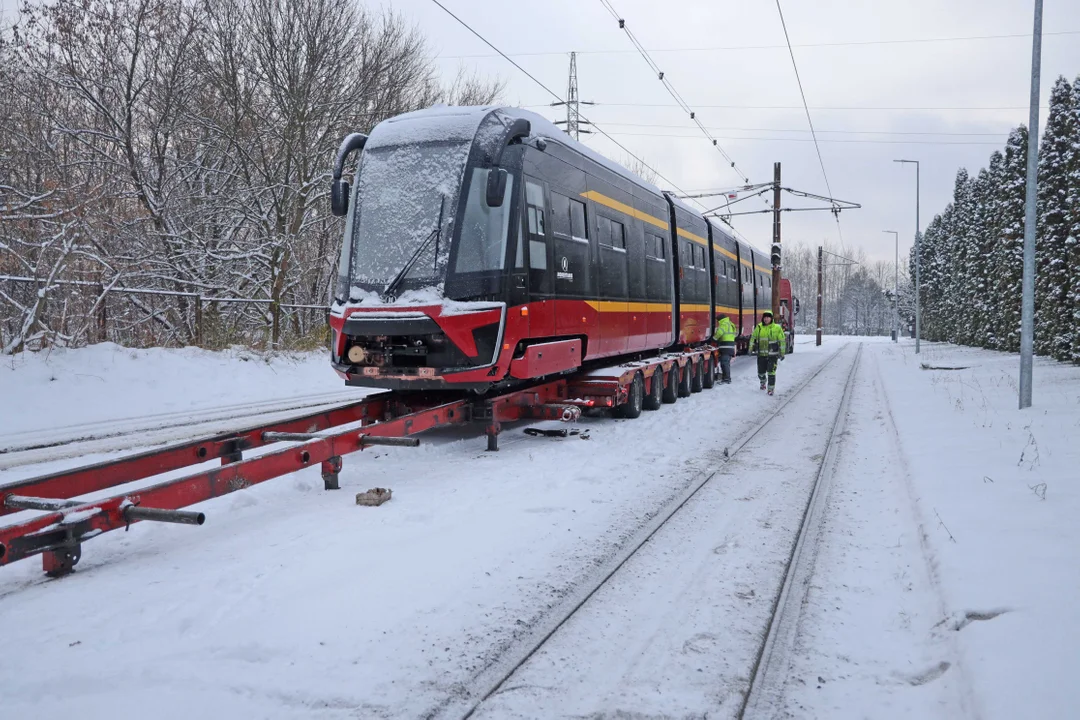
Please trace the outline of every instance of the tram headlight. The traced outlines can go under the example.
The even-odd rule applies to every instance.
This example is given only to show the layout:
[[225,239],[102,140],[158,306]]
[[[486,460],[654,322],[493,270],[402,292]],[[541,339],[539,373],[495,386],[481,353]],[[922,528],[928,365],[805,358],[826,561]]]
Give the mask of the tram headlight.
[[356,345],[352,345],[347,352],[347,357],[350,363],[355,364],[360,364],[366,359],[367,353],[363,347]]

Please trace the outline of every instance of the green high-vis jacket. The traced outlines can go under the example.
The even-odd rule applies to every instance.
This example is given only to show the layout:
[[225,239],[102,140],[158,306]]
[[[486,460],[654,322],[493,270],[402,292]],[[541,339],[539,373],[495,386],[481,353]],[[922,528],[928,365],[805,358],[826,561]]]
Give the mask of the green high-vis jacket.
[[733,322],[728,318],[724,317],[718,323],[713,339],[720,342],[721,347],[734,346],[734,342],[737,334],[737,330]]
[[777,356],[786,354],[786,339],[783,327],[774,321],[768,325],[759,323],[752,332],[750,343],[750,352],[758,355]]

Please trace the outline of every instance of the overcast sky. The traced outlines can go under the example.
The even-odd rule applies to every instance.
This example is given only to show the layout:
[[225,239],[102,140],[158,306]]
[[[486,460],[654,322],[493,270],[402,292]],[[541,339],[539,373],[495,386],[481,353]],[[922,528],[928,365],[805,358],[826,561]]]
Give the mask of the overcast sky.
[[[902,253],[911,245],[915,228],[915,169],[891,162],[902,157],[921,161],[923,228],[949,199],[957,167],[978,171],[1016,123],[1027,123],[1033,2],[1008,0],[910,0],[903,2],[832,0],[783,0],[784,12],[833,195],[862,204],[862,209],[844,212],[839,219],[845,245],[864,247],[871,256],[892,259],[892,237],[881,230],[900,231]],[[771,181],[773,161],[783,162],[783,185],[826,195],[826,184],[808,128],[775,2],[734,0],[610,0],[677,89],[753,183]],[[685,191],[733,187],[742,181],[666,92],[599,0],[441,0],[446,6],[557,93],[565,95],[570,50],[577,51],[581,99],[598,102],[582,112]],[[427,35],[442,71],[451,77],[460,66],[507,79],[506,102],[526,105],[557,120],[566,112],[545,107],[553,98],[428,0],[394,0],[380,3],[405,15]],[[1045,0],[1041,101],[1059,74],[1074,79],[1080,72],[1080,1]],[[831,213],[785,213],[783,239],[814,244],[840,237]],[[771,233],[768,215],[735,218],[736,228],[758,246],[767,249]],[[585,142],[617,160],[626,155],[603,136],[592,135]],[[1024,37],[933,42],[878,42],[1028,34]],[[12,12],[16,0],[0,0],[0,9]],[[748,210],[766,207],[759,200],[742,203]]]
[[[1016,124],[1028,121],[1033,3],[1008,0],[908,0],[904,2],[852,2],[848,0],[784,1],[785,16],[833,195],[863,205],[840,216],[844,242],[882,258],[892,258],[892,237],[881,230],[899,230],[902,251],[911,244],[915,228],[915,168],[891,162],[900,157],[921,161],[923,227],[949,199],[957,168],[979,169]],[[802,106],[790,56],[785,45],[776,3],[727,0],[610,0],[677,89],[752,182],[769,182],[774,160],[783,163],[783,185],[828,195]],[[599,103],[582,111],[685,191],[731,187],[741,181],[672,100],[599,0],[548,0],[542,4],[487,0],[442,0],[445,5],[553,90],[565,95],[569,51],[577,50],[581,99]],[[428,0],[394,0],[393,7],[415,19],[441,55],[440,64],[450,74],[461,64],[507,78],[507,102],[541,106],[551,100],[544,91],[499,57],[456,57],[492,52]],[[1080,35],[1050,35],[1080,30],[1080,4],[1074,0],[1045,0],[1042,74],[1043,104],[1057,75],[1080,75]],[[839,236],[831,213],[785,213],[784,238],[813,244]],[[760,247],[767,248],[771,234],[769,216],[735,218],[736,227]],[[803,47],[799,45],[1019,34],[1029,37],[941,42]],[[624,154],[605,138],[593,135],[585,142],[616,159]],[[993,110],[946,110],[926,108],[1004,108]],[[555,120],[562,111],[538,108]],[[648,137],[644,134],[684,135],[689,138]],[[754,49],[715,49],[741,46],[774,46]],[[923,135],[873,133],[958,133]],[[765,207],[753,199],[744,207]]]

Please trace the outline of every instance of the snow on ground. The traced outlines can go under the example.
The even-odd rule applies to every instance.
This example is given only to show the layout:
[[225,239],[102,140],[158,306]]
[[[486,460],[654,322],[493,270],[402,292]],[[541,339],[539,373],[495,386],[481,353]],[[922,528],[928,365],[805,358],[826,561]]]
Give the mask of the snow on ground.
[[[46,581],[34,559],[0,569],[0,636],[12,651],[0,654],[0,717],[140,717],[152,706],[156,717],[421,717],[487,665],[663,503],[720,462],[717,456],[776,403],[758,391],[751,362],[735,362],[735,385],[710,390],[630,421],[585,417],[591,440],[525,437],[519,424],[505,431],[500,453],[487,453],[477,429],[449,429],[426,435],[419,449],[375,449],[345,458],[341,492],[324,492],[316,467],[200,506],[209,518],[201,528],[143,524],[87,542],[77,573],[57,581]],[[1076,682],[1080,585],[1080,369],[1036,359],[1035,408],[1015,410],[1018,357],[926,342],[918,358],[911,343],[866,342],[796,643],[778,715],[801,717],[1072,717],[1080,703]],[[620,612],[589,624],[566,652],[541,651],[552,671],[532,688],[496,696],[485,717],[501,706],[524,717],[546,717],[545,709],[675,713],[699,709],[709,693],[722,704],[737,679],[730,656],[753,646],[777,546],[750,553],[791,524],[782,488],[796,489],[819,428],[805,425],[810,412],[825,421],[842,388],[844,372],[825,371],[771,428],[779,438],[739,475],[763,491],[752,498],[728,479],[649,542],[631,575],[593,596],[633,587]],[[320,357],[270,362],[195,351],[132,351],[97,347],[0,369],[0,392],[34,411],[22,421],[0,413],[4,429],[21,430],[69,403],[88,420],[335,390],[341,383]],[[851,339],[829,337],[821,349],[800,337],[796,352],[779,367],[781,396]],[[351,496],[374,485],[394,488],[394,500],[379,508],[356,507]],[[102,380],[67,381],[91,366]],[[593,694],[579,676],[607,679]],[[512,706],[515,694],[551,703]],[[714,561],[732,563],[730,576],[716,575]],[[590,617],[589,604],[566,628]],[[648,684],[648,674],[678,681]]]
[[958,636],[962,666],[971,678],[975,697],[974,712],[986,718],[1075,718],[1080,707],[1080,686],[1075,681],[1080,655],[1080,498],[1080,368],[1035,358],[1033,408],[1017,410],[1019,358],[1015,355],[924,342],[920,357],[907,342],[900,347],[880,346],[875,356],[889,404],[880,411],[891,414],[904,460],[899,467],[914,495],[933,580],[941,589],[949,615],[935,631]]
[[215,353],[197,348],[132,350],[112,343],[103,343],[75,350],[60,348],[38,353],[22,353],[2,359],[0,369],[0,436],[82,424],[173,412],[194,411],[240,403],[331,392],[343,389],[343,382],[329,369],[327,352],[266,355],[239,348]]
[[617,572],[615,576],[482,706],[476,717],[483,719],[550,717],[600,717],[731,718],[736,717],[795,535],[840,401],[836,388],[842,387],[856,357],[850,347],[782,411],[783,421],[772,422],[729,462],[723,462],[720,447],[713,454],[720,471]]
[[[591,440],[533,438],[521,435],[521,424],[505,431],[500,453],[486,453],[478,430],[450,429],[427,435],[419,449],[374,449],[345,459],[341,492],[323,492],[317,467],[200,505],[208,520],[201,528],[142,524],[88,542],[77,573],[57,581],[45,581],[33,560],[0,569],[0,630],[7,644],[29,650],[0,656],[0,694],[13,717],[55,717],[77,711],[83,716],[137,716],[152,703],[158,717],[419,717],[467,680],[650,515],[709,465],[709,455],[729,444],[776,401],[757,390],[753,364],[741,359],[733,365],[736,384],[703,392],[631,421],[585,418]],[[780,367],[780,394],[817,368],[835,348],[803,346]],[[352,495],[375,485],[394,489],[394,499],[379,509],[356,507]],[[124,687],[127,703],[111,702],[118,687]],[[62,678],[64,693],[52,692]]]

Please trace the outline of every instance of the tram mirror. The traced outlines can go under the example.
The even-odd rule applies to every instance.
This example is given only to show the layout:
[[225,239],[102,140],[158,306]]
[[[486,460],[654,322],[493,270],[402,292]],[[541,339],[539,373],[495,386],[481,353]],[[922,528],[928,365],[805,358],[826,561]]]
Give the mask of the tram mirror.
[[501,207],[506,189],[507,179],[507,170],[500,168],[494,168],[489,171],[487,180],[486,195],[486,202],[489,207]]
[[333,181],[331,187],[331,208],[333,215],[340,217],[347,214],[349,203],[350,184],[345,180],[339,179]]

